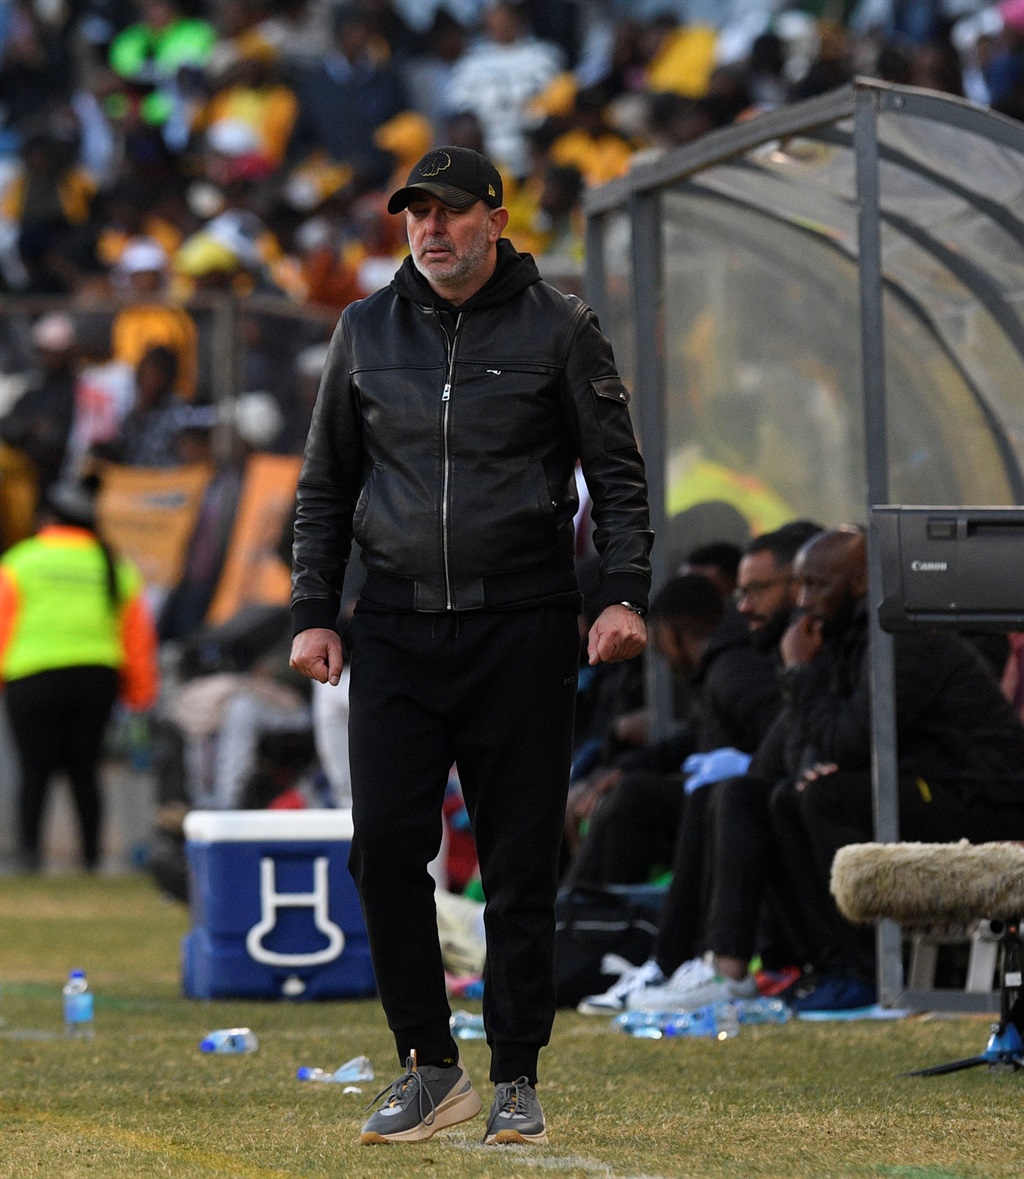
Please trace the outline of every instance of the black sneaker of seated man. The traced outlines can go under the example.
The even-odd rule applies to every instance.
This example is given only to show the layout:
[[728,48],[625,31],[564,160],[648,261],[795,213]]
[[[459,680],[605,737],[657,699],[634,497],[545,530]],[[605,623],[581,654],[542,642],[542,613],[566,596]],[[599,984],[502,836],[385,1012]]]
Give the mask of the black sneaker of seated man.
[[396,1142],[418,1142],[429,1138],[436,1132],[472,1118],[482,1109],[482,1103],[460,1061],[449,1067],[426,1065],[418,1067],[414,1050],[407,1060],[407,1071],[369,1102],[368,1109],[383,1097],[383,1102],[362,1127],[360,1138],[361,1144],[384,1144]]
[[524,1075],[513,1082],[496,1084],[494,1097],[483,1142],[486,1145],[501,1145],[518,1143],[535,1145],[547,1142],[546,1126],[543,1112],[534,1087]]

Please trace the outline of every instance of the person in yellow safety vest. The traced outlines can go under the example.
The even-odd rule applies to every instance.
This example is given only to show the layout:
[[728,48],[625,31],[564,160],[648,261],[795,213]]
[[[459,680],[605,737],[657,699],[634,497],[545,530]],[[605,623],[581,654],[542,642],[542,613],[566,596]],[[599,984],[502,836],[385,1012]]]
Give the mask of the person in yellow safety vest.
[[142,593],[142,576],[131,561],[114,556],[97,531],[95,490],[63,482],[53,486],[48,499],[48,515],[37,534],[11,547],[0,559],[0,689],[4,689],[21,770],[19,809],[19,853],[25,872],[40,868],[40,836],[50,782],[55,772],[63,770],[69,778],[80,827],[85,868],[93,871],[98,865],[102,806],[97,770],[105,730],[118,695],[129,709],[140,711],[152,708],[158,693],[157,640],[154,623]]

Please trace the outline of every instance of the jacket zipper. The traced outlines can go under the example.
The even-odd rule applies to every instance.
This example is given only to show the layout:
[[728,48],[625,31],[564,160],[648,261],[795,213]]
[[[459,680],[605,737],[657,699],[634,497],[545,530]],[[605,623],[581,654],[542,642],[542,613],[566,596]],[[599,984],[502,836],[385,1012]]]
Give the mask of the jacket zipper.
[[442,441],[443,451],[441,516],[443,573],[446,610],[454,610],[454,597],[451,567],[450,534],[450,505],[449,501],[451,465],[450,434],[450,400],[454,377],[454,364],[462,313],[456,315],[454,334],[451,338],[439,316],[438,321],[445,338],[447,353],[447,368],[446,381],[442,394]]

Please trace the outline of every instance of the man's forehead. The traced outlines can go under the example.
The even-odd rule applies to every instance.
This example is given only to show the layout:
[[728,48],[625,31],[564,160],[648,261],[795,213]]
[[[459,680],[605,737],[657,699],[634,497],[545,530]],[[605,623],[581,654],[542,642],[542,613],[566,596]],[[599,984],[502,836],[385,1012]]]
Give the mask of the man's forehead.
[[850,572],[854,563],[853,554],[853,547],[851,543],[836,542],[825,539],[817,543],[813,542],[798,553],[795,563],[794,570],[797,576],[832,577]]
[[741,559],[739,566],[739,574],[741,578],[755,578],[759,575],[775,573],[782,567],[772,552],[767,549],[762,549],[753,553],[745,554]]

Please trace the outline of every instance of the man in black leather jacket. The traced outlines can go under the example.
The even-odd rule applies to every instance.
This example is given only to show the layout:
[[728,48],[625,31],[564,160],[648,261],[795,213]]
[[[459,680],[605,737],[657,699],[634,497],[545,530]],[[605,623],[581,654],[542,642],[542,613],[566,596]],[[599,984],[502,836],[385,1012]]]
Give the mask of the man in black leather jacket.
[[579,648],[573,526],[578,501],[573,467],[579,457],[593,501],[594,539],[600,558],[599,613],[587,637],[590,663],[630,659],[644,648],[651,543],[644,471],[610,346],[588,306],[541,281],[534,262],[500,237],[508,221],[499,175],[487,159],[468,149],[442,148],[426,154],[388,205],[393,214],[404,210],[412,254],[389,287],[345,310],[331,343],[299,478],[293,557],[293,666],[321,682],[338,683],[343,657],[336,619],[352,537],[361,547],[367,577],[344,643],[351,670],[350,750],[354,831],[350,866],[360,891],[379,991],[405,1070],[362,1130],[362,1142],[418,1141],[474,1115],[481,1107],[452,1040],[428,864],[440,846],[442,798],[450,766],[456,761],[474,830],[487,905],[484,1013],[495,1093],[484,1142],[545,1142],[546,1124],[535,1091],[539,1050],[549,1039],[554,1013],[554,900],[569,769]]

